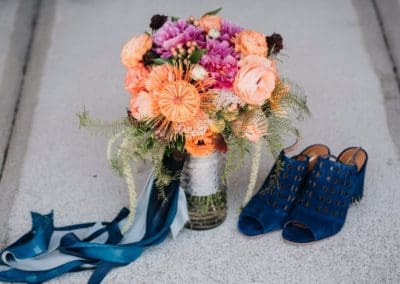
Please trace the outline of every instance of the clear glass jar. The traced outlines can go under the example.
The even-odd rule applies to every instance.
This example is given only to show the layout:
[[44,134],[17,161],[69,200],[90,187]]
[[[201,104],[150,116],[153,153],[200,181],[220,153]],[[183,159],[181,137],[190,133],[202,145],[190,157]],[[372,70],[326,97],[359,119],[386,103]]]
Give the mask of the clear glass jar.
[[225,165],[225,155],[219,152],[215,152],[209,155],[199,157],[187,156],[181,173],[180,185],[185,192],[187,198],[190,221],[187,227],[194,230],[205,230],[214,228],[222,224],[226,217],[227,211],[227,192],[226,183],[223,179],[223,172]]

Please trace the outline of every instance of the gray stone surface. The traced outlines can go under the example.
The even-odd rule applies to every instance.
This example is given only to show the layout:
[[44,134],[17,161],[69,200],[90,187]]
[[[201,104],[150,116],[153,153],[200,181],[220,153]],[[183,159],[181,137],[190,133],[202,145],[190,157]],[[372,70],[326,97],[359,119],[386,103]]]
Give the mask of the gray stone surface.
[[31,23],[36,1],[23,1],[17,0],[15,1],[0,1],[0,173],[2,168],[4,154],[7,146],[14,114],[14,110],[18,99],[19,89],[20,83],[22,78],[22,74],[29,37]]
[[[400,73],[400,20],[400,0],[386,0],[384,1],[375,1],[382,21],[383,28],[385,32],[388,43],[392,57],[397,69],[397,72]],[[400,81],[400,76],[398,78]]]
[[[245,191],[249,170],[248,163],[229,180],[229,213],[226,222],[215,230],[200,232],[185,230],[175,240],[169,239],[159,246],[146,251],[138,261],[128,266],[113,270],[104,283],[260,283],[270,282],[317,283],[351,282],[395,283],[400,281],[400,269],[398,261],[400,257],[400,210],[398,206],[400,195],[397,184],[400,173],[400,162],[391,127],[399,118],[387,116],[388,94],[392,100],[390,105],[397,105],[393,76],[387,70],[389,62],[382,49],[380,64],[373,51],[378,47],[374,45],[379,37],[376,19],[371,14],[370,4],[359,1],[288,1],[215,1],[191,2],[182,0],[141,2],[135,1],[50,1],[44,1],[33,49],[33,59],[29,67],[21,103],[21,111],[18,117],[3,181],[0,185],[0,195],[7,189],[15,192],[14,202],[7,202],[11,207],[6,227],[9,234],[2,241],[9,243],[29,228],[29,211],[33,210],[45,213],[54,208],[57,225],[94,220],[110,220],[128,202],[124,183],[107,168],[105,157],[106,139],[92,137],[77,128],[77,119],[73,114],[85,105],[97,118],[112,119],[123,116],[128,97],[122,86],[124,69],[118,61],[121,45],[133,35],[143,32],[152,14],[159,12],[183,17],[223,6],[223,16],[242,25],[266,33],[281,32],[285,39],[287,56],[281,68],[283,73],[301,84],[307,91],[313,118],[298,123],[304,136],[301,147],[319,142],[328,144],[335,155],[348,146],[361,145],[369,151],[370,158],[366,180],[365,197],[360,204],[351,208],[344,228],[337,236],[310,246],[300,247],[283,244],[279,231],[256,239],[248,239],[240,235],[236,229],[238,210]],[[89,272],[62,276],[51,283],[84,283],[88,278]],[[139,162],[135,169],[139,187],[145,179],[150,165]],[[269,155],[264,155],[258,183],[264,178],[273,162]],[[366,22],[371,22],[369,31],[365,30]]]

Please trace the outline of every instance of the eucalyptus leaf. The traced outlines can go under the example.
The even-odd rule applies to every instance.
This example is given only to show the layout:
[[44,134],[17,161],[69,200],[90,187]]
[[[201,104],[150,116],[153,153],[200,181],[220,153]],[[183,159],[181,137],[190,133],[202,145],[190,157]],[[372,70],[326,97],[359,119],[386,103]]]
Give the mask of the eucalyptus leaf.
[[160,65],[166,64],[170,64],[172,62],[168,59],[160,58],[154,58],[156,59],[152,59],[155,64]]
[[211,11],[210,11],[204,14],[203,17],[209,15],[217,15],[222,9],[222,7],[219,8],[215,10]]
[[207,49],[196,49],[196,51],[195,49],[189,58],[190,62],[194,64],[198,63],[201,58],[201,56],[207,52]]

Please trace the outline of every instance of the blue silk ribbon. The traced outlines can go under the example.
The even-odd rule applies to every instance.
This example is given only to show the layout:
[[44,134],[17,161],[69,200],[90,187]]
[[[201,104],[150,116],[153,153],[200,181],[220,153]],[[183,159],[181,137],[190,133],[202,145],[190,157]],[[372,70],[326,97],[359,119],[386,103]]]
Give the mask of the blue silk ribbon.
[[32,213],[32,229],[0,253],[0,281],[11,282],[41,283],[66,273],[90,269],[95,269],[87,283],[91,284],[100,283],[110,270],[116,267],[126,265],[136,260],[146,248],[159,244],[166,239],[170,231],[174,238],[189,219],[185,195],[179,184],[179,180],[173,180],[170,185],[165,188],[166,200],[158,199],[158,191],[154,182],[154,178],[152,173],[147,182],[144,190],[139,198],[134,222],[131,228],[125,235],[121,235],[121,229],[125,223],[130,210],[123,208],[112,222],[96,222],[79,224],[63,227],[55,227],[53,221],[53,213],[46,215]]

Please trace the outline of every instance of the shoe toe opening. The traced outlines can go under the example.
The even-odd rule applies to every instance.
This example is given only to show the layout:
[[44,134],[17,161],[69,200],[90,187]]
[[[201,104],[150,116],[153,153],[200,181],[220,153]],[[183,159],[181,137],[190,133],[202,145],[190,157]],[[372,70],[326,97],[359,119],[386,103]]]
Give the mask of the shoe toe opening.
[[294,222],[293,222],[286,224],[286,225],[282,233],[282,237],[286,240],[290,242],[301,243],[307,243],[315,241],[315,239],[314,235],[310,229],[306,226],[300,223]]
[[261,234],[263,234],[264,230],[263,226],[261,222],[255,218],[250,216],[241,216],[238,223],[238,227],[241,233],[248,236],[255,236]]

